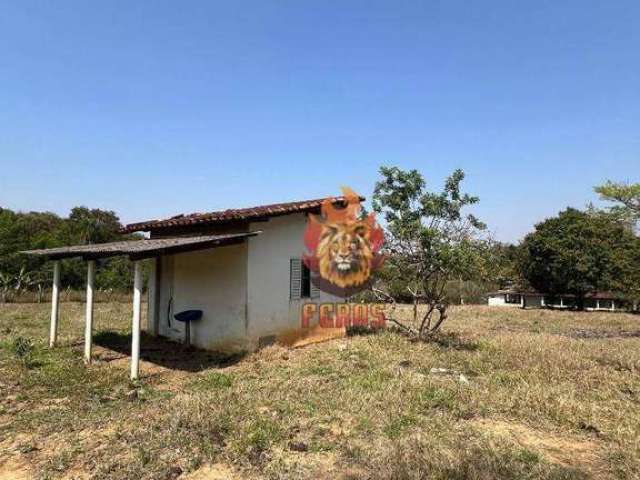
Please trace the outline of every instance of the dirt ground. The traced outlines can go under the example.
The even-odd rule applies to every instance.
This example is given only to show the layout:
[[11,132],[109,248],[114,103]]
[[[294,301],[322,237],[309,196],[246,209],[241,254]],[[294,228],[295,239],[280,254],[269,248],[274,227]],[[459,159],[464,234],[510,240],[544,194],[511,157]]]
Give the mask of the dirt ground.
[[0,304],[0,479],[233,479],[258,478],[289,479],[527,479],[640,478],[640,316],[618,313],[590,313],[475,306],[453,308],[441,335],[429,343],[415,342],[395,331],[358,335],[295,349],[272,346],[252,354],[225,355],[185,348],[143,335],[141,381],[132,384],[128,379],[130,304],[114,302],[96,304],[95,361],[87,367],[82,360],[83,304],[62,303],[60,347],[46,348],[49,304]]

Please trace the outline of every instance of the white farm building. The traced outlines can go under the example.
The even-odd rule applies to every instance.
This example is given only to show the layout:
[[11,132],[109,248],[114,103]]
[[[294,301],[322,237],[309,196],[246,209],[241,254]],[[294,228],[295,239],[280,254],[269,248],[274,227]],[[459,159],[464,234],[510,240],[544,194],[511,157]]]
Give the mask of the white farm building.
[[[550,295],[532,291],[528,291],[508,289],[487,293],[488,306],[531,308],[546,308],[567,309],[575,307],[576,296],[569,294]],[[584,302],[584,309],[590,311],[602,311],[635,310],[635,306],[625,299],[615,294],[607,292],[593,292],[585,295]]]
[[[57,337],[60,282],[60,258],[80,257],[87,261],[87,292],[85,346],[85,361],[91,362],[94,278],[98,259],[119,255],[128,256],[135,265],[133,307],[131,376],[136,379],[139,369],[141,314],[141,297],[143,290],[142,262],[147,262],[149,270],[147,328],[149,334],[187,342],[203,349],[230,350],[249,350],[275,342],[295,344],[342,335],[344,328],[301,327],[301,310],[303,302],[311,300],[320,303],[341,301],[315,288],[311,281],[309,272],[302,262],[307,214],[320,212],[323,199],[177,216],[163,220],[154,220],[127,225],[122,233],[147,232],[149,239],[67,247],[24,252],[46,256],[54,262],[54,274],[50,337],[50,345],[54,345]],[[191,322],[176,321],[175,314],[184,311],[200,311],[200,317]],[[344,204],[343,197],[332,197],[334,204]]]

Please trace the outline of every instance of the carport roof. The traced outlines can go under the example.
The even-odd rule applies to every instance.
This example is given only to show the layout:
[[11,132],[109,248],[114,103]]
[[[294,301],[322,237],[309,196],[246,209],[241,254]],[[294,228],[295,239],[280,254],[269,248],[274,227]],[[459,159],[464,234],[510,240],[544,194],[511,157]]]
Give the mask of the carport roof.
[[243,242],[246,238],[258,235],[260,231],[232,234],[156,239],[149,239],[113,242],[100,244],[69,246],[55,248],[24,251],[20,252],[24,254],[45,256],[52,260],[65,258],[80,257],[87,259],[95,259],[116,256],[128,256],[133,260],[137,260],[154,257],[163,254],[167,254],[209,249]]

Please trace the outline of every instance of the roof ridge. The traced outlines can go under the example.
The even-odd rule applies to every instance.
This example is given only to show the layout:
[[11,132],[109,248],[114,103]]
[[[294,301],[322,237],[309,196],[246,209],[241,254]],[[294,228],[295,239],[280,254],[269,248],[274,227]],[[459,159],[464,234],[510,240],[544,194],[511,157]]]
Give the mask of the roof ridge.
[[344,196],[328,196],[328,197],[288,202],[273,203],[269,204],[238,208],[231,208],[207,212],[196,212],[188,214],[181,214],[163,219],[149,220],[138,222],[130,223],[121,229],[121,233],[127,233],[180,226],[244,220],[261,217],[270,217],[288,214],[301,213],[319,209],[325,200],[329,200],[333,202],[339,202],[344,200]]

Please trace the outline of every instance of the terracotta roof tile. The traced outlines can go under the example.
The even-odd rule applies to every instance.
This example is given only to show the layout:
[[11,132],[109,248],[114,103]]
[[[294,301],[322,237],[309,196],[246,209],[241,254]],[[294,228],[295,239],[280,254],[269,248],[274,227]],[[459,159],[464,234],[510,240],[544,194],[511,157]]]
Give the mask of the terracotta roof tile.
[[[150,220],[126,225],[120,232],[124,233],[164,229],[174,227],[196,225],[212,225],[237,221],[248,221],[254,219],[314,211],[318,211],[325,198],[257,206],[248,208],[232,209],[203,213],[180,214],[163,220]],[[344,197],[328,197],[335,203],[344,202]]]

